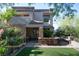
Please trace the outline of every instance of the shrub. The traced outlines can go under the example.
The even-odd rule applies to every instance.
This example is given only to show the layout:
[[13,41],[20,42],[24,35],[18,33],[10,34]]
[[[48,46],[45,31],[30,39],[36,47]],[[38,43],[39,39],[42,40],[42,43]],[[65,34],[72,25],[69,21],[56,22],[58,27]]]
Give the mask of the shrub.
[[51,28],[44,28],[43,35],[44,33],[44,37],[52,37],[53,33],[54,32],[49,29]]
[[13,37],[8,40],[8,44],[11,45],[20,45],[18,44],[23,43],[23,38],[18,36],[14,36],[16,37]]
[[58,36],[59,37],[64,36],[64,31],[62,29],[58,28],[55,33],[54,36]]
[[2,47],[0,47],[0,55],[4,55],[6,53],[7,49],[8,48]]
[[21,34],[21,30],[17,28],[11,27],[10,28],[6,28],[2,36],[2,39],[6,40],[8,45],[17,45],[23,42],[23,40],[22,42],[23,38]]
[[72,27],[67,26],[62,28],[61,27],[56,30],[55,35],[56,36],[60,36],[58,37],[63,36],[67,36],[71,35],[74,36],[75,34],[76,33],[74,28]]

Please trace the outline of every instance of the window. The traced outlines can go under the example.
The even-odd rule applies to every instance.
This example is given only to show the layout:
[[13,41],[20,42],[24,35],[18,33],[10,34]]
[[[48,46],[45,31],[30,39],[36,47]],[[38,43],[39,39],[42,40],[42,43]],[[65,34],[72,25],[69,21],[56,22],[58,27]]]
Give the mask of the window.
[[29,16],[29,14],[24,14],[24,16]]
[[18,15],[14,15],[17,16],[22,16],[20,14],[16,14]]
[[16,12],[26,12],[28,10],[16,10]]
[[44,13],[43,16],[50,16],[50,13]]
[[45,13],[43,14],[44,20],[44,22],[49,22],[50,16],[50,14],[49,13]]
[[16,16],[29,16],[29,14],[16,14]]
[[44,22],[48,22],[50,20],[45,18],[44,21]]

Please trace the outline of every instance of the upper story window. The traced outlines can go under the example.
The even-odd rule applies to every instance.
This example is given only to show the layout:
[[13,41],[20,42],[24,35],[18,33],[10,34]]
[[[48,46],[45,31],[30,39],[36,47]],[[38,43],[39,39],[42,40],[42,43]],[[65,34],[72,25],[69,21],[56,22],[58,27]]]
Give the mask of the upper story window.
[[50,17],[50,13],[45,13],[43,14],[44,22],[49,22]]
[[29,16],[29,14],[16,14],[16,16]]
[[16,10],[16,12],[32,12],[34,10],[28,9],[26,10]]
[[29,16],[29,14],[24,14],[24,16]]
[[17,16],[22,16],[20,14],[16,14],[18,15],[14,15]]
[[16,10],[16,12],[22,12],[26,10],[24,10]]
[[49,19],[45,18],[44,17],[44,22],[49,22]]
[[50,13],[43,13],[43,16],[50,16]]

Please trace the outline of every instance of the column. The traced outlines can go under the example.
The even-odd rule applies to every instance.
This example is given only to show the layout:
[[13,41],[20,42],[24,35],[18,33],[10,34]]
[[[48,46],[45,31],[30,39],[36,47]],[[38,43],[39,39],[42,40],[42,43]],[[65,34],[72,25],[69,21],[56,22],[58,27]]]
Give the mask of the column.
[[43,38],[43,27],[39,27],[39,38]]

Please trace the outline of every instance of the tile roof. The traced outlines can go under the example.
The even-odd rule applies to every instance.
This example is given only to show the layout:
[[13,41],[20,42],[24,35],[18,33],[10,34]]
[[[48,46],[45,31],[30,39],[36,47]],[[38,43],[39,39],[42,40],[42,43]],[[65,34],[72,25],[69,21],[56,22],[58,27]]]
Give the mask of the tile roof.
[[13,17],[10,21],[11,24],[27,24],[25,25],[30,24],[43,24],[43,22],[39,21],[31,20],[28,18],[26,18],[22,17],[24,18],[20,17]]

